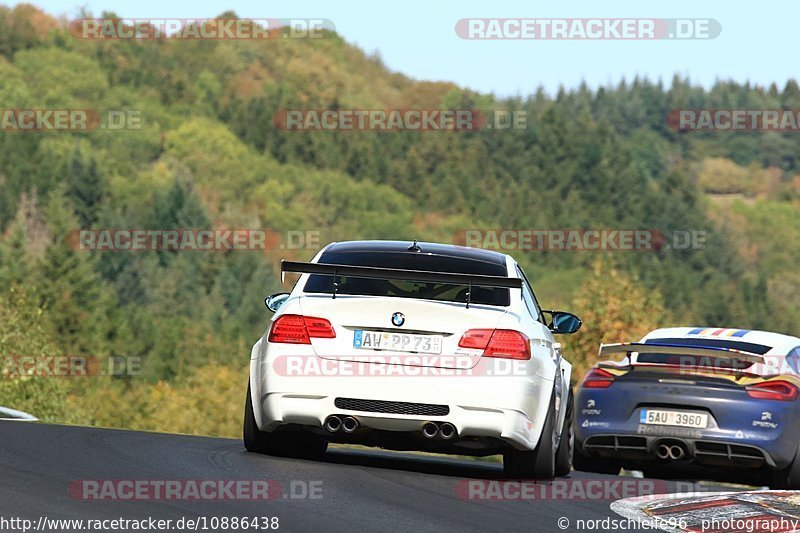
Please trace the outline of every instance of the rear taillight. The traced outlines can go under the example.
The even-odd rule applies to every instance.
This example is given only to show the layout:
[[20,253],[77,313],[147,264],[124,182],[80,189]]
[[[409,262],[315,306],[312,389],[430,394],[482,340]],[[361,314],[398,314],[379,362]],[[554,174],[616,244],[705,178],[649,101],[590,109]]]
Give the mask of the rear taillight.
[[482,349],[484,357],[489,357],[522,360],[527,360],[531,358],[530,344],[526,336],[516,330],[498,329],[470,329],[463,334],[458,345],[463,348]]
[[465,332],[460,339],[458,346],[465,348],[479,349],[484,350],[487,346],[494,330],[492,329],[472,329]]
[[310,338],[335,338],[336,336],[335,332],[330,322],[324,318],[310,317],[304,317],[306,326]]
[[798,388],[790,382],[780,380],[770,381],[746,387],[748,396],[758,399],[784,401],[792,401],[798,399]]
[[589,388],[608,388],[613,384],[615,377],[612,373],[600,368],[593,368],[587,373],[580,387]]
[[310,338],[336,338],[335,332],[329,321],[323,318],[313,317],[305,317],[301,315],[286,314],[279,317],[273,322],[268,339],[269,342],[280,343],[303,344],[310,344]]

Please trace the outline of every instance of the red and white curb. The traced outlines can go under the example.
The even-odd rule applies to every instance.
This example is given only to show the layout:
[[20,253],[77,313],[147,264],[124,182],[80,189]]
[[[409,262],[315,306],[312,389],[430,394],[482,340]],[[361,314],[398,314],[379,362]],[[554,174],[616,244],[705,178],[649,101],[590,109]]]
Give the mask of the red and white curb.
[[760,532],[785,533],[800,531],[800,491],[766,491],[744,492],[710,492],[651,495],[617,500],[611,504],[611,510],[624,517],[639,522],[648,527],[670,532],[727,533],[739,532],[756,533]]

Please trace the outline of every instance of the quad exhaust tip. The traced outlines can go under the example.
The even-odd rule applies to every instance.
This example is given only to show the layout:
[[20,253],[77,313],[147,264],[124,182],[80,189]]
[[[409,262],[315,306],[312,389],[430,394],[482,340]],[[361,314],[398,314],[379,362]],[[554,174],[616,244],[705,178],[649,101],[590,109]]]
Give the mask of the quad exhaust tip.
[[341,424],[342,430],[346,433],[352,433],[358,429],[359,425],[358,421],[352,416],[348,416],[343,418]]
[[439,433],[439,427],[435,423],[431,422],[427,422],[422,429],[422,433],[426,438],[431,439],[435,438]]
[[445,440],[449,440],[456,436],[456,429],[451,423],[445,422],[439,428],[439,436]]
[[429,439],[440,438],[443,440],[449,440],[454,438],[457,434],[455,426],[448,422],[438,424],[434,422],[428,422],[423,425],[422,432],[423,436]]
[[349,434],[355,432],[360,426],[359,422],[353,416],[329,415],[324,422],[324,428],[331,433],[342,431]]
[[330,415],[325,421],[324,426],[326,430],[332,433],[339,431],[342,427],[342,420],[336,415]]
[[[329,415],[324,422],[324,427],[328,432],[333,433],[341,431],[348,434],[355,432],[361,426],[356,418],[349,416]],[[450,440],[457,436],[457,431],[454,425],[448,422],[440,424],[433,422],[428,422],[423,425],[422,432],[423,436],[429,439],[440,438],[443,440]]]

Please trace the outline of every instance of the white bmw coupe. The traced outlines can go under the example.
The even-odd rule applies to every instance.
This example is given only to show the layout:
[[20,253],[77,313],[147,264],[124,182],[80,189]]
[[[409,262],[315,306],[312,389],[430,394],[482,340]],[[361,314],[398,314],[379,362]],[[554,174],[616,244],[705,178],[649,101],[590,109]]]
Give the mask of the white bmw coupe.
[[243,434],[247,451],[299,457],[321,456],[329,442],[349,443],[393,449],[480,456],[502,454],[507,475],[545,479],[567,474],[571,468],[573,403],[570,385],[571,364],[564,359],[553,334],[572,333],[581,327],[581,320],[571,313],[542,310],[523,271],[511,256],[491,251],[442,244],[390,241],[354,241],[328,244],[310,263],[282,261],[282,271],[302,274],[290,293],[273,294],[266,299],[267,307],[275,313],[269,328],[252,349]]

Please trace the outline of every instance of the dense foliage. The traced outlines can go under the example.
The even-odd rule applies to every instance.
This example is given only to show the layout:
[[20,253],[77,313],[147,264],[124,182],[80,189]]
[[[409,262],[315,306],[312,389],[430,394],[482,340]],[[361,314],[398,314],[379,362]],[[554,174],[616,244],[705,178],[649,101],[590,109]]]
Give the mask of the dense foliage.
[[[0,382],[0,404],[29,408],[44,418],[154,429],[231,433],[236,424],[250,344],[262,334],[268,317],[261,298],[280,288],[274,265],[283,257],[308,260],[314,250],[276,250],[269,252],[87,252],[74,249],[66,236],[78,228],[259,228],[276,232],[319,231],[321,243],[366,237],[450,241],[463,229],[628,228],[705,232],[704,248],[686,251],[620,252],[511,251],[525,267],[545,307],[566,307],[589,318],[583,339],[571,340],[572,356],[584,368],[601,340],[629,340],[650,327],[669,323],[762,328],[797,333],[799,277],[793,268],[797,256],[800,134],[677,132],[667,126],[668,111],[681,108],[800,108],[800,87],[793,81],[778,89],[721,81],[707,91],[677,76],[667,85],[642,78],[593,91],[583,87],[549,96],[541,90],[526,98],[499,99],[444,83],[418,82],[392,71],[333,33],[317,40],[222,41],[90,41],[75,39],[63,24],[30,6],[0,7],[0,99],[3,108],[124,109],[140,112],[142,129],[0,133],[0,352],[75,353],[142,358],[142,376],[98,379],[73,389],[59,383],[58,405],[40,408],[25,388]],[[273,118],[277,110],[286,109],[472,109],[526,111],[525,130],[460,132],[306,132],[277,130]],[[182,426],[162,412],[181,401],[190,411]],[[104,401],[124,399],[131,409],[102,411]],[[221,416],[212,428],[199,421],[203,413]]]

